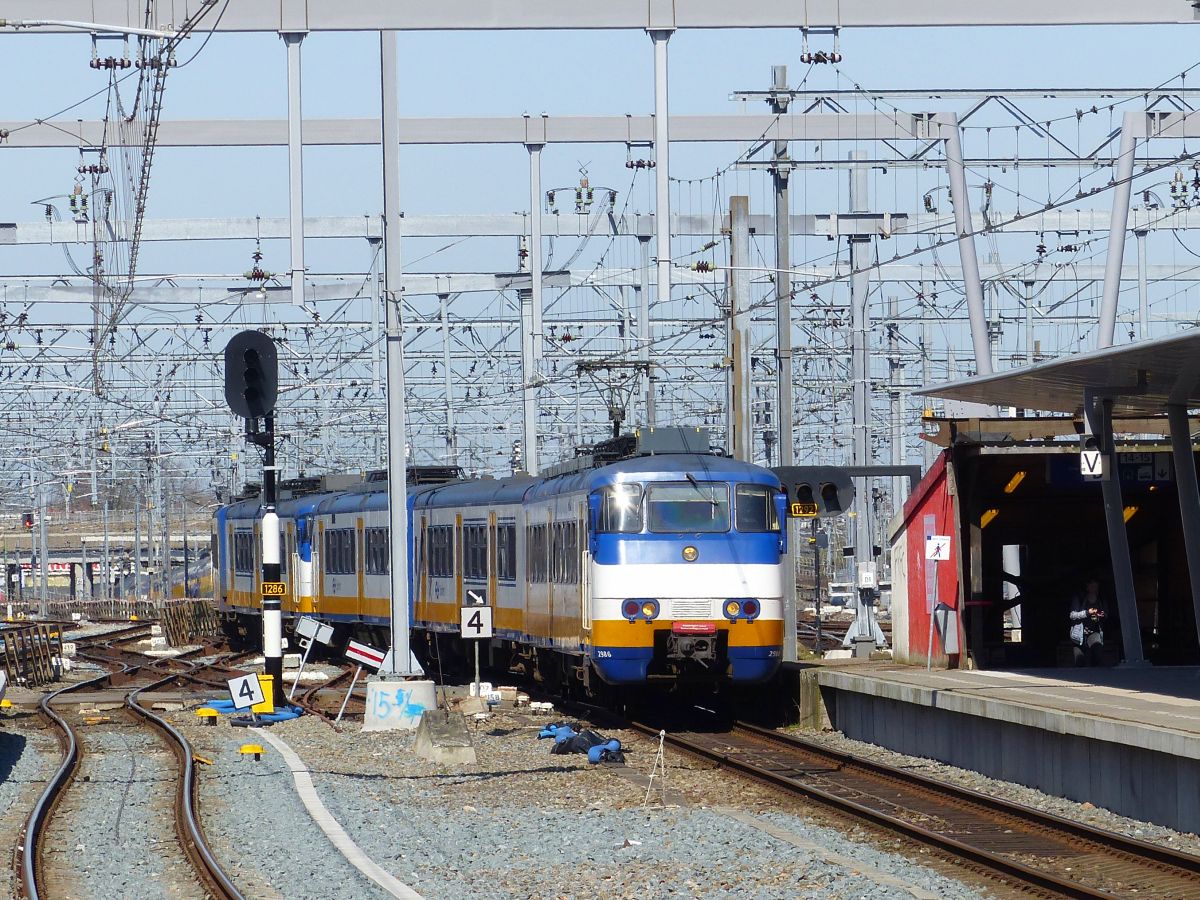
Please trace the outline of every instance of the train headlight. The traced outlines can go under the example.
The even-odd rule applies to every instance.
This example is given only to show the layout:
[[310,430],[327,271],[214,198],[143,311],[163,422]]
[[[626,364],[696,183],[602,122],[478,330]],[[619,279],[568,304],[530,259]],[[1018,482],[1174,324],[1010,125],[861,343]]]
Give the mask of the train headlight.
[[641,612],[643,617],[648,621],[653,621],[658,615],[660,610],[659,603],[654,599],[644,600],[641,606]]
[[633,599],[627,599],[622,606],[622,613],[631,623],[637,619],[639,611],[639,602]]
[[742,602],[742,611],[744,616],[747,620],[752,621],[760,614],[761,610],[759,602],[754,599],[748,599]]
[[742,606],[741,602],[735,599],[731,599],[724,602],[723,610],[725,617],[731,621],[737,620],[742,612]]
[[690,562],[694,562],[698,557],[698,551],[696,547],[688,545],[684,547],[682,551],[682,556],[685,561]]

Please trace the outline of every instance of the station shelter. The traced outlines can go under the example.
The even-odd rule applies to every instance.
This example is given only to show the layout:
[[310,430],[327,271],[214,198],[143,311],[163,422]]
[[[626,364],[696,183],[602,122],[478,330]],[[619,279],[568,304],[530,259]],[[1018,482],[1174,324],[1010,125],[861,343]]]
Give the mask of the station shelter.
[[[1090,353],[926,390],[975,412],[926,420],[926,436],[941,452],[891,524],[893,656],[901,662],[952,668],[1054,667],[1076,664],[1069,638],[1071,600],[1094,578],[1105,608],[1103,664],[1200,665],[1200,506],[1193,435],[1200,433],[1200,421],[1189,413],[1200,405],[1200,332]],[[1005,418],[989,414],[1007,407]]]

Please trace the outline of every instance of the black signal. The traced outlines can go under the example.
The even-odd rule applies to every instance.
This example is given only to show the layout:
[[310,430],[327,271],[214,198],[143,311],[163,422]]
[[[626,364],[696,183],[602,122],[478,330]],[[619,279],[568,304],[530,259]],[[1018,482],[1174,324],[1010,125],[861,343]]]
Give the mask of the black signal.
[[261,418],[272,414],[276,405],[278,389],[278,365],[276,348],[272,339],[262,331],[247,330],[235,335],[225,349],[225,395],[227,403],[235,414],[248,419]]

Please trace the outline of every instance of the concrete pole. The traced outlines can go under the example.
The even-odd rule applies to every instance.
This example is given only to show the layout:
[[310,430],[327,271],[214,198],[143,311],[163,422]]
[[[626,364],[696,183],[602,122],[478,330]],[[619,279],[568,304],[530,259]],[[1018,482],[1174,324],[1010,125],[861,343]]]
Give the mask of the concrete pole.
[[103,592],[102,599],[108,601],[111,595],[110,571],[109,512],[109,502],[107,497],[103,503],[102,524],[103,522],[102,567]]
[[1171,404],[1167,408],[1175,467],[1185,547],[1187,557],[1195,627],[1200,641],[1200,498],[1190,424],[1186,405]]
[[[921,281],[920,290],[922,295],[921,304],[921,344],[922,348],[921,369],[921,383],[926,386],[931,384],[932,372],[932,360],[931,355],[933,343],[933,330],[932,321],[933,305],[925,294],[925,283]],[[934,463],[938,450],[931,442],[921,440],[923,466],[926,470]]]
[[750,329],[750,308],[751,262],[749,216],[749,197],[733,195],[730,199],[730,225],[731,267],[727,279],[730,322],[730,368],[732,392],[729,414],[731,440],[729,446],[733,457],[748,462],[753,462],[753,429],[750,369],[751,348]]
[[942,130],[946,145],[945,149],[950,191],[953,206],[957,239],[969,317],[977,374],[987,375],[992,373],[989,336],[975,244],[972,229],[969,199],[967,192],[960,131],[956,114],[946,114]]
[[[671,214],[669,192],[669,115],[668,92],[668,58],[667,45],[672,32],[668,30],[652,30],[650,34],[654,47],[655,92],[654,140],[656,185],[655,222],[656,234],[655,241],[658,260],[656,297],[663,314],[668,310],[672,286],[670,220]],[[652,404],[648,412],[648,425],[655,425]],[[653,391],[655,380],[652,374],[649,380],[649,390]]]
[[450,337],[448,321],[448,294],[438,294],[442,337],[444,387],[446,408],[445,419],[448,465],[458,465],[457,439],[454,412],[454,398],[453,377],[451,368]]
[[1034,349],[1035,343],[1034,338],[1033,293],[1034,281],[1024,281],[1025,291],[1024,299],[1025,307],[1025,339],[1026,347],[1025,358],[1027,366],[1034,363]]
[[1147,230],[1134,231],[1137,239],[1138,257],[1139,322],[1139,339],[1148,340],[1150,336],[1147,279],[1147,253],[1146,246]]
[[286,45],[287,61],[289,186],[289,225],[291,298],[293,306],[302,306],[304,301],[304,226],[303,171],[302,88],[301,44],[305,33],[283,33],[282,37]]
[[652,334],[650,320],[649,288],[650,276],[650,238],[639,236],[640,265],[638,271],[638,283],[635,288],[638,294],[638,360],[645,364],[644,382],[645,386],[644,402],[645,416],[645,425],[652,427],[656,425],[655,396],[655,380],[651,358]]
[[420,674],[413,662],[410,647],[410,615],[407,575],[408,554],[407,549],[408,528],[407,515],[405,394],[403,358],[403,339],[400,314],[402,269],[399,164],[398,38],[396,32],[380,32],[383,163],[384,298],[386,303],[386,356],[390,573],[392,671],[380,674],[403,675]]
[[1128,221],[1136,146],[1136,133],[1140,118],[1144,122],[1145,113],[1130,111],[1123,116],[1119,149],[1116,168],[1108,247],[1098,330],[1098,348],[1112,347],[1114,341],[1122,266]]

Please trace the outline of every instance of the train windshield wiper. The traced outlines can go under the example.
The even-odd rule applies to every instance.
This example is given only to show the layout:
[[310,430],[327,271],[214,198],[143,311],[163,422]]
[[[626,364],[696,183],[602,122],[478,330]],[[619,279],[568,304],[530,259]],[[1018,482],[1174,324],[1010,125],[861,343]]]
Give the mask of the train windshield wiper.
[[700,495],[711,504],[714,517],[719,504],[715,497],[715,492],[712,494],[706,494],[695,477],[689,472],[685,472],[685,476],[687,480]]

